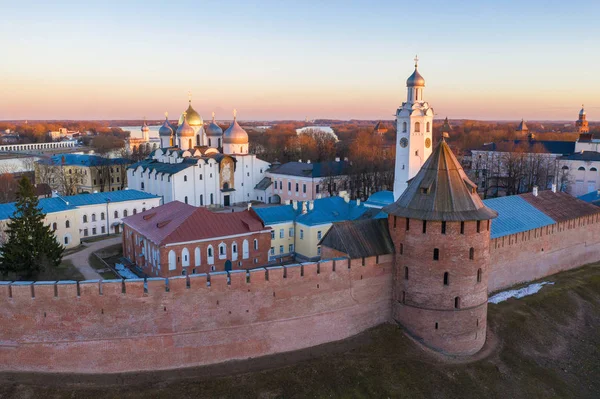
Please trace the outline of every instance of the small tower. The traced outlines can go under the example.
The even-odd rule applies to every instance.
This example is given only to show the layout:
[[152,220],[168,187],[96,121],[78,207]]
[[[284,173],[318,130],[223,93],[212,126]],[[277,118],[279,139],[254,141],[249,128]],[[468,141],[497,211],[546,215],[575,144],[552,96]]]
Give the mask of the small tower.
[[174,132],[169,122],[168,117],[168,112],[165,112],[165,120],[163,124],[159,129],[160,147],[163,148],[171,147],[175,145],[174,140]]
[[523,118],[515,131],[520,135],[524,137],[528,137],[529,135],[529,130]]
[[148,143],[149,141],[149,126],[148,126],[146,121],[146,117],[144,117],[143,124],[141,128],[143,142]]
[[238,124],[237,119],[237,112],[234,108],[233,115],[233,120],[230,126],[226,130],[223,134],[223,154],[248,154],[249,139],[246,131]]
[[446,117],[443,124],[441,128],[442,135],[444,134],[442,133],[447,133],[449,135],[452,129],[452,128],[449,122],[448,117]]
[[586,119],[586,113],[584,107],[582,103],[582,107],[579,113],[579,116],[577,122],[576,120],[576,125],[578,133],[582,134],[586,134],[589,133],[589,125],[587,120]]
[[485,343],[486,331],[488,277],[490,268],[490,256],[489,252],[491,219],[497,217],[497,213],[485,206],[476,192],[476,185],[468,179],[461,166],[445,141],[447,133],[397,201],[383,209],[388,215],[389,229],[395,246],[393,300],[393,318],[404,327],[409,334],[427,346],[444,353],[454,355],[472,354],[480,350]]
[[430,155],[432,151],[432,131],[434,111],[423,99],[423,92],[425,85],[425,81],[418,71],[418,58],[415,56],[415,68],[413,73],[407,80],[407,99],[398,109],[396,113],[397,134],[394,191],[394,199],[397,200],[407,188],[407,181],[414,177]]

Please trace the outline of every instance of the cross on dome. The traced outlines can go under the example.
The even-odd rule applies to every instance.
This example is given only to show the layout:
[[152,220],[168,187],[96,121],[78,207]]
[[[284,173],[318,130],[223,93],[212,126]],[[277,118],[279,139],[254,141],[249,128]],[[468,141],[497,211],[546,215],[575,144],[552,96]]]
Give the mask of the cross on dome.
[[191,105],[192,96],[192,93],[190,89],[188,92],[188,100]]
[[167,119],[168,117],[168,113],[166,110],[164,114]]
[[415,60],[415,68],[418,67],[418,62],[419,60],[418,55],[415,55],[414,62]]
[[212,115],[212,119],[214,123],[215,120],[215,113],[213,110]]
[[234,120],[236,119],[237,115],[237,109],[233,109],[233,114]]

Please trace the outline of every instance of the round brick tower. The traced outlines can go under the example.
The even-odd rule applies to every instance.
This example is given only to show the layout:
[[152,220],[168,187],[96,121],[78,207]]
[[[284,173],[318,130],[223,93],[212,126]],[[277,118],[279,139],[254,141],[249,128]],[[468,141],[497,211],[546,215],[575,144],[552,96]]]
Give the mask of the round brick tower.
[[470,181],[443,138],[416,176],[410,180],[407,189],[397,201],[384,209],[389,215],[389,228],[395,247],[393,317],[412,336],[430,348],[452,355],[466,355],[475,353],[484,345],[486,336],[487,290],[490,261],[489,256],[490,230],[491,220],[498,214],[484,205],[476,192],[476,185]]

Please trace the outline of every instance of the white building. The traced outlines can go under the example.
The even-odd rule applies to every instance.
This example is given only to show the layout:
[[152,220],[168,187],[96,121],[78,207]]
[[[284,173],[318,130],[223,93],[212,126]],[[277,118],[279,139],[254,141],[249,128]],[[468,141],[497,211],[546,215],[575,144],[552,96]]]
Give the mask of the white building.
[[432,137],[434,112],[427,102],[423,100],[423,92],[425,85],[425,81],[418,71],[418,58],[415,58],[415,69],[413,73],[407,80],[407,99],[398,109],[396,113],[397,133],[394,191],[394,200],[398,199],[407,187],[407,181],[415,176],[432,152]]
[[248,153],[249,141],[247,132],[238,124],[235,110],[233,122],[224,132],[216,123],[214,117],[205,129],[201,118],[189,103],[189,107],[182,115],[178,128],[174,130],[166,119],[159,131],[161,148],[152,152],[148,158],[130,166],[128,170],[128,187],[162,197],[165,204],[175,200],[195,206],[227,206],[252,200],[265,201],[265,191],[256,185],[265,177],[269,164]]

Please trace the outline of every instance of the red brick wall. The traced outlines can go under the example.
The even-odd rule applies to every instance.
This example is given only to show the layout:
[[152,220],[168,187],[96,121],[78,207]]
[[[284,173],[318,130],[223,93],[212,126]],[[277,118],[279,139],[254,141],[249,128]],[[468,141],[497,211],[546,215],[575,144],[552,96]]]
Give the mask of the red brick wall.
[[[441,222],[427,221],[426,232],[423,234],[423,220],[411,219],[408,232],[406,228],[406,219],[397,217],[394,225],[394,216],[389,216],[389,225],[396,252],[394,280],[393,317],[404,326],[407,331],[428,346],[446,353],[455,354],[468,354],[477,352],[483,345],[485,341],[487,302],[487,283],[489,271],[489,232],[487,221],[482,221],[478,233],[476,221],[464,222],[464,235],[460,231],[460,222],[446,222],[446,234],[441,233]],[[433,260],[434,247],[439,249],[439,260]],[[448,285],[444,285],[444,272],[448,272]],[[474,257],[470,260],[470,248],[474,248]],[[459,308],[455,308],[455,297],[459,298]],[[476,279],[481,268],[481,282]],[[408,267],[408,279],[405,278],[405,267]]]
[[[160,271],[156,265],[152,265],[151,250],[143,257],[139,256],[142,252],[142,245],[136,245],[135,234],[141,235],[125,224],[123,238],[124,245],[123,250],[124,255],[144,270],[148,276],[169,277],[180,276],[185,268],[187,274],[194,274],[207,273],[211,271],[211,266],[215,266],[215,271],[224,271],[227,259],[232,261],[232,270],[243,270],[267,265],[271,241],[270,232],[253,233],[233,238],[218,238],[204,242],[160,247]],[[172,249],[176,254],[176,270],[169,270],[168,254]],[[184,268],[182,265],[183,261],[182,252],[184,248],[188,249],[190,257],[188,266]],[[207,250],[209,245],[213,246],[214,263],[208,264]],[[227,250],[225,258],[220,259],[218,246],[225,242]],[[243,240],[248,240],[249,255],[248,259],[243,259]],[[200,247],[200,266],[195,266],[195,247]],[[232,246],[235,241],[237,245],[238,260],[232,260]],[[258,250],[254,250],[254,239],[258,239]],[[148,242],[149,248],[154,247],[152,243]],[[129,237],[130,230],[133,234],[133,238]],[[129,248],[135,247],[134,251]]]
[[145,289],[143,280],[93,282],[76,284],[56,284],[28,286],[0,284],[0,370],[97,373],[164,369],[208,364],[295,350],[346,338],[378,324],[390,321],[391,309],[391,256],[382,256],[378,265],[372,257],[362,267],[362,260],[323,261],[295,266],[252,270],[248,283],[245,271],[232,271],[229,285],[226,273],[211,273],[209,286],[206,275],[200,274],[168,279],[169,292],[165,291],[165,279],[149,279]]
[[490,248],[491,256],[491,272],[488,291],[492,292],[515,284],[538,279],[562,271],[567,270],[600,260],[600,215],[593,215],[516,234],[506,236],[491,240]]

